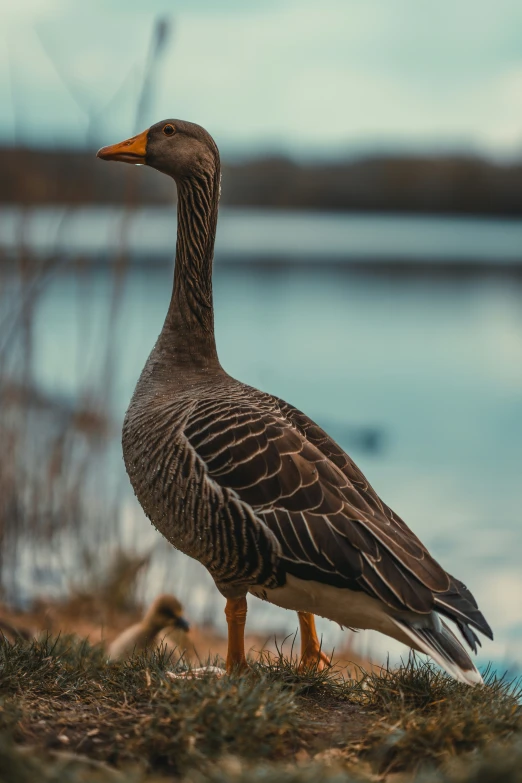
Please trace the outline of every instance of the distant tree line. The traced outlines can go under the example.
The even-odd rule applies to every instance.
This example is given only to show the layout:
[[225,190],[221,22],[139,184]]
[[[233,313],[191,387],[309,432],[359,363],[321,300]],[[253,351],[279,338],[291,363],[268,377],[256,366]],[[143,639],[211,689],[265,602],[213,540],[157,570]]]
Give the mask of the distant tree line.
[[[260,158],[239,163],[223,163],[223,204],[240,206],[343,211],[347,210],[518,216],[522,215],[522,162],[502,164],[470,156],[375,156],[332,162],[299,163],[283,157]],[[57,151],[0,147],[0,203],[23,203],[29,205],[62,204],[71,206],[85,204],[165,204],[175,199],[175,189],[168,180],[145,168],[135,171],[124,165],[107,165],[95,160],[93,152],[66,150]]]

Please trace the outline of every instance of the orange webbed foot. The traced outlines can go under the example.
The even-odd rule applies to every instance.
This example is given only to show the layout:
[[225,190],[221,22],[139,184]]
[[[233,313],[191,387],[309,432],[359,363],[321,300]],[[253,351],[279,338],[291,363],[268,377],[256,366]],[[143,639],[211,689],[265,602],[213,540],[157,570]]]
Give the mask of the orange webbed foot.
[[318,671],[322,671],[331,666],[331,660],[322,650],[316,632],[314,615],[310,613],[298,612],[301,634],[301,654],[299,666],[299,671],[304,671],[308,669],[312,669]]
[[321,671],[331,667],[331,660],[322,650],[318,649],[318,650],[309,652],[301,657],[298,668],[300,672],[310,669]]

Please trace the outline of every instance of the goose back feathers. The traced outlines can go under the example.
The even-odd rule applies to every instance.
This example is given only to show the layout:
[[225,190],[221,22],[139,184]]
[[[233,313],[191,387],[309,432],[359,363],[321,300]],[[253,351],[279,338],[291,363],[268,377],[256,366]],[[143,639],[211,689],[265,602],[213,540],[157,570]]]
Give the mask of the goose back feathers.
[[169,391],[151,397],[139,384],[125,420],[123,443],[127,469],[140,502],[157,527],[175,546],[205,564],[224,595],[237,595],[253,586],[281,587],[287,575],[366,593],[393,610],[428,615],[435,609],[466,628],[469,624],[488,635],[492,633],[468,590],[444,571],[409,528],[381,500],[353,462],[330,437],[301,412],[281,400],[235,381],[221,370],[201,386],[190,385],[190,391],[179,406],[172,405]]

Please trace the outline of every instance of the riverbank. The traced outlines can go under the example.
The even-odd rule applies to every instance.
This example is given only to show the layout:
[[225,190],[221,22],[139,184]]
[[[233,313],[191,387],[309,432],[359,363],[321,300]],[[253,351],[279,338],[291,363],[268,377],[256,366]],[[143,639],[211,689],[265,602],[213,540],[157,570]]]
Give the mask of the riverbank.
[[[318,210],[326,212],[379,212],[474,216],[520,217],[522,213],[521,200],[522,164],[519,157],[503,161],[462,153],[426,154],[360,151],[353,150],[340,158],[327,160],[301,160],[279,155],[259,156],[222,162],[222,204],[229,206],[255,207],[282,210]],[[25,147],[0,147],[0,164],[3,176],[0,182],[0,204],[17,204],[28,206],[61,205],[71,207],[89,204],[108,205],[158,205],[171,203],[175,196],[174,183],[145,167],[133,171],[127,167],[107,167],[95,158],[95,149],[73,149],[29,148]]]

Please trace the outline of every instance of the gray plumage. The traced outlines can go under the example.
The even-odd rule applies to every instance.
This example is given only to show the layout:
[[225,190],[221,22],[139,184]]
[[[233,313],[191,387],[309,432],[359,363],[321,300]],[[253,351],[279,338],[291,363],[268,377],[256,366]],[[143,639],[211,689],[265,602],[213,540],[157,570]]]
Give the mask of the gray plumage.
[[[339,590],[349,621],[351,601],[370,598],[367,627],[374,627],[431,655],[453,675],[473,683],[481,678],[459,641],[438,619],[437,612],[455,621],[472,649],[478,640],[470,626],[491,637],[491,631],[470,592],[439,565],[409,528],[379,497],[346,453],[313,421],[286,402],[234,380],[221,368],[215,348],[212,295],[212,261],[217,219],[220,174],[219,155],[215,143],[201,127],[171,119],[153,126],[147,134],[146,163],[175,178],[178,189],[178,228],[173,295],[162,331],[142,373],[123,424],[123,450],[126,467],[139,502],[152,523],[176,548],[202,562],[226,598],[242,597],[249,592],[302,611],[318,611],[339,622],[338,608],[328,609],[329,588]],[[277,599],[290,583],[316,596],[309,607],[294,598]],[[176,129],[168,138],[164,128]]]

